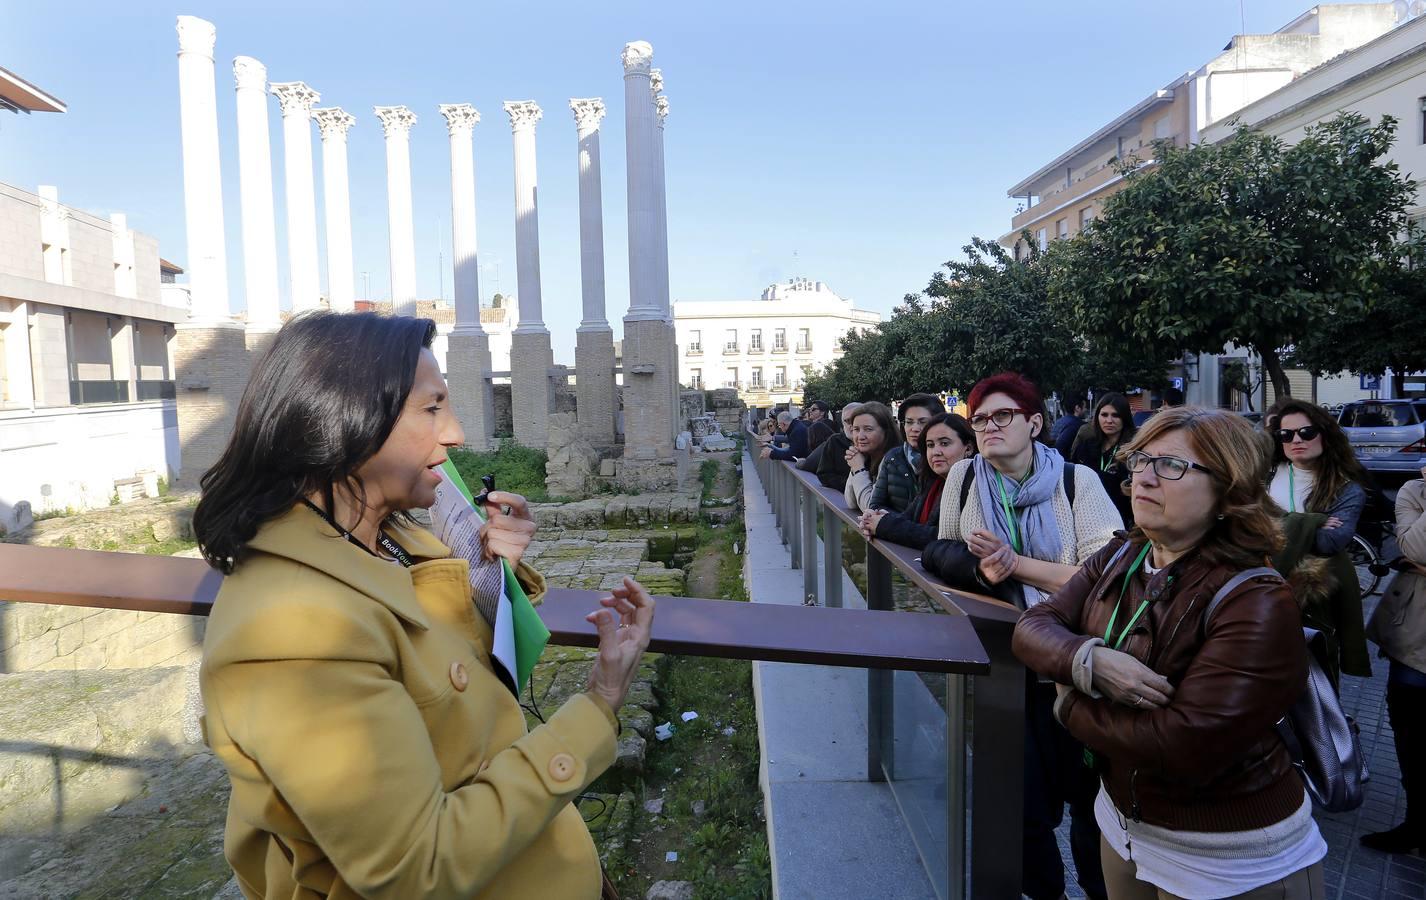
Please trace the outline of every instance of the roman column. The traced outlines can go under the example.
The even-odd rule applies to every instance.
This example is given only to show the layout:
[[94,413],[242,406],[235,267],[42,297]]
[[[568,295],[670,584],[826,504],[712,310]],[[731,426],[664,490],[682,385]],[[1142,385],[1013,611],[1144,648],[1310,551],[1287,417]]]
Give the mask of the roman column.
[[319,262],[311,132],[311,110],[321,95],[303,82],[271,83],[270,90],[280,103],[283,119],[284,166],[291,301],[293,313],[320,307]]
[[192,319],[208,323],[231,321],[228,297],[214,63],[215,27],[210,22],[191,16],[177,17],[182,157],[189,281],[192,300]]
[[323,174],[327,248],[328,300],[331,310],[348,313],[354,309],[354,272],[347,146],[347,134],[356,121],[355,117],[338,107],[313,110],[313,117],[318,126],[322,144]]
[[[654,160],[655,166],[655,214],[656,218],[655,237],[655,247],[658,257],[657,288],[660,298],[660,305],[666,320],[673,324],[670,292],[666,192],[664,157],[664,129],[669,107],[668,98],[662,94],[663,76],[655,70],[656,78],[651,78],[651,89],[654,93],[656,119]],[[680,396],[681,390],[678,380],[679,363],[675,329],[675,340],[668,350],[673,376],[671,380],[671,409],[681,410]],[[676,414],[669,424],[674,437],[683,429],[684,424]]]
[[539,252],[535,128],[542,115],[540,107],[532,101],[507,101],[502,105],[509,116],[513,135],[518,323],[512,334],[511,357],[512,410],[515,439],[526,446],[544,448],[546,443],[547,423],[551,405],[550,370],[553,364],[549,331],[543,322]]
[[600,141],[600,124],[606,112],[602,98],[571,99],[570,104],[577,125],[581,260],[582,320],[577,330],[576,363],[578,421],[582,435],[594,446],[613,447],[615,440],[615,409],[614,350],[612,330],[606,318]]
[[659,281],[655,107],[651,85],[652,49],[648,43],[640,41],[626,44],[622,56],[625,84],[625,130],[626,136],[630,303],[624,322],[624,412],[625,452],[620,478],[627,485],[649,488],[665,488],[678,481],[673,446],[676,405],[673,400],[677,386],[674,330],[662,303]]
[[234,320],[229,309],[217,117],[214,56],[216,33],[213,23],[191,16],[177,17],[180,109],[187,258],[191,303],[189,321],[177,325],[174,355],[177,386],[176,410],[181,456],[172,472],[179,487],[196,488],[199,476],[216,462],[227,441],[248,374],[249,359],[242,325]]
[[279,287],[271,158],[267,71],[262,63],[252,57],[238,56],[233,64],[236,87],[236,100],[245,293],[249,331],[274,332],[280,324],[279,307]]
[[478,278],[478,256],[475,178],[472,139],[474,126],[480,122],[480,115],[472,104],[441,104],[438,108],[446,120],[450,141],[455,325],[447,341],[446,370],[452,406],[465,432],[467,445],[481,450],[489,449],[493,436],[494,416],[489,339],[481,324]]
[[411,110],[403,106],[373,107],[384,129],[386,151],[390,271],[393,313],[400,315],[414,315],[416,307],[416,274],[414,228],[410,170],[409,131],[418,119]]

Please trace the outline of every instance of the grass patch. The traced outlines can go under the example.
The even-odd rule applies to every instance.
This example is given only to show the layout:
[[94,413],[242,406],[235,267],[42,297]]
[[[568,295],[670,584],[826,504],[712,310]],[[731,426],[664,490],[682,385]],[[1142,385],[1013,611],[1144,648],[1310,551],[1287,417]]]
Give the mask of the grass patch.
[[711,496],[721,465],[718,459],[707,459],[702,462],[700,468],[700,477],[702,484],[702,498],[707,499]]
[[477,452],[465,450],[453,450],[448,454],[467,485],[475,493],[482,491],[481,476],[487,474],[495,475],[497,489],[521,494],[532,502],[547,502],[550,498],[545,487],[545,467],[548,455],[543,451],[522,446],[511,439],[501,441],[498,450],[487,452]]

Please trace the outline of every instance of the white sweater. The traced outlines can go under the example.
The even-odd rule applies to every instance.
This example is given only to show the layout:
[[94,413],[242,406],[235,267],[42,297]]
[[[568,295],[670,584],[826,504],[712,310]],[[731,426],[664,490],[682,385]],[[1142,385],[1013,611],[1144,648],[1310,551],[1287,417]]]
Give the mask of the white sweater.
[[[1072,509],[1064,490],[1063,480],[1059,479],[1052,501],[1057,527],[1062,539],[1062,549],[1058,559],[1050,561],[1077,566],[1108,543],[1115,531],[1123,528],[1122,518],[1106,493],[1097,474],[1087,467],[1076,465],[1074,469],[1076,498]],[[962,540],[975,529],[988,529],[981,507],[976,485],[972,484],[964,509],[959,508],[962,484],[974,460],[958,461],[948,473],[941,500],[939,539]]]

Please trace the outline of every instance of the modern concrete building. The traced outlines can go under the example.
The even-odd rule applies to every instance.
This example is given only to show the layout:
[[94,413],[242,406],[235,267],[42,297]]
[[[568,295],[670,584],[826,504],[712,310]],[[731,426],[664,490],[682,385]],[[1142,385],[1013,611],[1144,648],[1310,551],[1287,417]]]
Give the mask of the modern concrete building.
[[[1426,178],[1426,8],[1426,4],[1402,5],[1402,19],[1389,31],[1351,51],[1342,54],[1236,112],[1242,123],[1279,137],[1290,143],[1302,139],[1306,128],[1348,111],[1360,113],[1375,122],[1387,114],[1399,121],[1397,139],[1388,157],[1402,172],[1416,178],[1417,195],[1409,214],[1426,228],[1426,193],[1421,189]],[[1325,404],[1341,403],[1371,395],[1357,376],[1341,375],[1316,378],[1304,370],[1290,371],[1294,395]],[[1388,376],[1377,395],[1426,397],[1426,372]],[[1202,131],[1202,140],[1212,143],[1230,136],[1233,130],[1227,122],[1217,122]],[[1273,402],[1270,385],[1266,387],[1265,402]]]
[[746,404],[764,407],[801,400],[804,378],[841,357],[840,340],[850,331],[864,332],[873,328],[882,320],[878,313],[855,309],[852,301],[838,296],[823,283],[800,278],[769,286],[758,300],[710,301],[679,301],[673,304],[682,386],[693,389],[736,388]]
[[179,466],[173,354],[175,324],[188,319],[187,292],[168,282],[181,270],[160,260],[156,239],[129,229],[122,213],[105,219],[60,204],[55,187],[41,186],[36,193],[0,183],[0,531],[22,527],[34,513],[108,505],[116,494],[127,498],[133,490],[154,490],[158,478],[171,478]]
[[1043,249],[1050,241],[1074,235],[1100,211],[1104,200],[1123,184],[1115,163],[1136,158],[1139,166],[1153,166],[1153,142],[1165,139],[1180,147],[1201,143],[1204,130],[1343,53],[1383,35],[1396,26],[1398,11],[1391,2],[1315,5],[1272,34],[1236,34],[1219,54],[1156,90],[1009,188],[1006,194],[1020,204],[1001,243],[1019,254],[1025,252],[1024,231]]

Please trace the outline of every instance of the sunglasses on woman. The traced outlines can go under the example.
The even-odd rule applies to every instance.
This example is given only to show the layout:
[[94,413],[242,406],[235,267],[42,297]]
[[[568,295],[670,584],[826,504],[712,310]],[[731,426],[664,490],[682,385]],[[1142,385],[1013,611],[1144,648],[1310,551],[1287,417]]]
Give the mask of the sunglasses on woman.
[[1295,429],[1282,428],[1275,431],[1275,436],[1278,442],[1284,444],[1291,443],[1295,435],[1305,441],[1310,441],[1321,435],[1321,428],[1313,424]]

